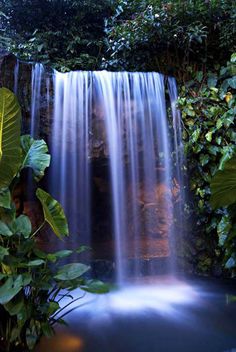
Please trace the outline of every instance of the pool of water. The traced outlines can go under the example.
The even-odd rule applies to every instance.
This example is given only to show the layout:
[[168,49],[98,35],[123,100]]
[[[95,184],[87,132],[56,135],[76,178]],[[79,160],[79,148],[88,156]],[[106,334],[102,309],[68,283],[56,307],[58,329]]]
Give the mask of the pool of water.
[[[74,351],[93,352],[225,352],[236,352],[236,302],[234,298],[236,294],[236,285],[231,281],[226,281],[192,280],[184,281],[172,279],[152,280],[125,286],[119,289],[113,290],[107,295],[95,295],[87,294],[81,301],[81,306],[67,317],[69,329],[58,329],[57,334],[52,340],[42,340],[39,352],[70,352]],[[77,296],[82,293],[77,291],[73,296]]]

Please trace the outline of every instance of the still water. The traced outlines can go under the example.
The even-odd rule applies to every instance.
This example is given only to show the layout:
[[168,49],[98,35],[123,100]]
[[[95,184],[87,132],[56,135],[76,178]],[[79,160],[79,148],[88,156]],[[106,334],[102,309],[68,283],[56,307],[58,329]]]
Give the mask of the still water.
[[116,289],[105,295],[95,295],[87,294],[81,301],[81,306],[66,318],[71,327],[64,329],[59,328],[56,337],[51,340],[42,341],[40,351],[63,352],[81,351],[86,352],[188,352],[236,352],[236,300],[232,295],[236,294],[236,290],[231,281],[219,282],[206,279],[197,282],[192,280],[185,282],[174,280],[164,279],[155,283],[127,286],[120,289]]

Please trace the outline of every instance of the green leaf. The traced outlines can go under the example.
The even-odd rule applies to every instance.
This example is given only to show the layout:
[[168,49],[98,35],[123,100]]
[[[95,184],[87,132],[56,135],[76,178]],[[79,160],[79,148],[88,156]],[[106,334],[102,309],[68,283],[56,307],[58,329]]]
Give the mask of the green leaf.
[[28,217],[29,216],[21,215],[18,217],[17,217],[11,225],[11,228],[15,234],[21,234],[26,238],[28,238],[30,235],[32,231],[32,228],[30,220]]
[[18,315],[24,308],[25,310],[24,304],[24,300],[22,295],[19,296],[21,297],[16,297],[11,301],[4,305],[4,307],[11,316]]
[[219,129],[222,127],[223,123],[222,119],[219,118],[216,123],[216,128]]
[[192,137],[193,142],[197,142],[198,139],[200,135],[201,131],[201,130],[202,129],[198,128],[193,132]]
[[68,236],[69,232],[67,221],[62,207],[61,206],[59,202],[58,202],[54,199],[46,192],[39,188],[38,188],[36,192],[36,194],[42,205],[44,214],[45,221],[49,224],[56,235],[60,238],[62,237],[60,236]]
[[4,247],[0,246],[0,261],[2,261],[4,257],[5,256],[9,255],[9,249]]
[[227,240],[228,235],[231,229],[231,222],[228,214],[223,216],[222,216],[221,220],[217,226],[217,232],[219,240],[219,245],[222,246],[224,245],[226,240]]
[[50,300],[48,307],[48,312],[49,316],[50,316],[56,312],[60,307],[61,306],[57,303],[59,302],[51,301]]
[[71,250],[63,250],[53,253],[54,256],[58,259],[60,259],[65,258],[69,256],[74,252]]
[[28,267],[32,267],[39,266],[45,263],[45,261],[41,259],[34,259],[36,260],[29,261],[27,264]]
[[223,154],[220,160],[219,166],[219,170],[223,170],[226,162],[231,159],[235,151],[235,146],[228,146],[224,147],[222,152]]
[[10,192],[8,188],[3,188],[1,189],[0,190],[0,207],[3,207],[7,209],[11,209],[11,196]]
[[236,89],[236,76],[231,77],[233,78],[228,79],[228,83],[231,88]]
[[202,71],[198,71],[196,74],[196,78],[199,83],[202,81],[203,77],[203,72]]
[[12,343],[16,341],[18,338],[19,340],[19,337],[21,330],[19,327],[13,327],[12,331],[11,329],[10,342]]
[[236,63],[236,53],[234,53],[231,55],[230,62],[232,63]]
[[46,336],[48,338],[52,337],[55,334],[53,329],[49,322],[43,322],[41,325],[42,331],[44,336]]
[[84,264],[78,263],[72,263],[74,264],[69,264],[62,266],[54,277],[55,279],[64,281],[67,280],[72,280],[77,278],[81,276],[85,273],[90,269],[90,267]]
[[202,166],[205,166],[209,161],[209,155],[207,155],[201,154],[200,157],[200,162]]
[[109,291],[109,285],[106,284],[101,281],[97,280],[87,280],[85,285],[81,285],[80,288],[87,292],[101,294],[110,292]]
[[0,288],[0,304],[5,304],[9,302],[14,297],[19,293],[22,288],[23,284],[21,275],[19,275],[14,279],[11,277],[9,277],[6,281]]
[[19,169],[20,158],[21,154],[20,145],[20,128],[21,116],[20,107],[16,97],[11,91],[5,88],[0,88],[0,188],[8,187],[13,179],[16,175]]
[[213,132],[211,131],[209,131],[205,136],[207,141],[210,142],[212,141],[212,136]]
[[213,208],[217,208],[230,205],[236,202],[236,156],[225,163],[224,170],[220,170],[216,172],[215,176],[212,178],[210,186],[211,186],[211,193],[212,193],[210,201]]
[[4,236],[9,237],[13,235],[13,233],[9,228],[4,222],[0,221],[0,235]]
[[91,247],[84,245],[80,246],[76,251],[77,254],[83,253],[85,251],[91,250]]
[[216,146],[211,145],[208,149],[208,152],[213,155],[217,155],[218,151],[219,153],[220,148]]
[[227,269],[231,269],[235,267],[236,267],[236,262],[234,258],[230,257],[227,261],[225,265],[225,266]]
[[48,153],[48,149],[47,145],[44,140],[35,140],[29,135],[25,135],[21,137],[21,145],[23,153],[22,169],[25,168],[29,167],[33,169],[34,177],[36,181],[39,181],[44,175],[45,170],[50,164],[50,156]]
[[218,81],[217,76],[216,74],[211,73],[211,75],[210,73],[207,81],[207,84],[209,88],[216,87],[217,81]]
[[27,272],[22,274],[22,279],[23,285],[24,287],[28,285],[29,285],[32,280],[32,277],[30,273]]
[[26,338],[27,346],[28,346],[30,351],[32,351],[34,348],[37,342],[38,338],[37,333],[32,331],[30,328],[27,328],[26,331]]

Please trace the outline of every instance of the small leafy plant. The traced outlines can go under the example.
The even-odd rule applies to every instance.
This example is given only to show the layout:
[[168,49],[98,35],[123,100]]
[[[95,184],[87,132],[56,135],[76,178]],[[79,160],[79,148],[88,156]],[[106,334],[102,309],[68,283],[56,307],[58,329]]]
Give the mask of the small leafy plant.
[[[50,253],[46,253],[38,248],[37,235],[47,222],[55,234],[61,239],[69,234],[67,221],[61,205],[46,192],[39,187],[36,191],[36,195],[42,206],[44,216],[44,220],[38,228],[33,230],[29,217],[23,214],[17,216],[13,197],[14,189],[20,179],[20,173],[25,168],[31,168],[36,183],[44,176],[44,172],[50,163],[50,157],[46,143],[42,140],[35,140],[27,135],[20,137],[20,107],[14,94],[5,88],[0,88],[0,312],[1,316],[0,329],[0,351],[32,351],[42,335],[49,337],[54,334],[54,324],[59,323],[65,324],[63,318],[66,314],[68,305],[80,299],[82,297],[72,298],[71,291],[78,287],[85,291],[100,293],[107,292],[107,286],[100,281],[87,279],[83,276],[91,267],[81,263],[73,263],[60,265],[61,260],[70,256],[74,251],[70,250],[62,250]],[[67,298],[72,300],[64,308],[62,299]],[[75,252],[81,253],[86,247],[80,247]]]

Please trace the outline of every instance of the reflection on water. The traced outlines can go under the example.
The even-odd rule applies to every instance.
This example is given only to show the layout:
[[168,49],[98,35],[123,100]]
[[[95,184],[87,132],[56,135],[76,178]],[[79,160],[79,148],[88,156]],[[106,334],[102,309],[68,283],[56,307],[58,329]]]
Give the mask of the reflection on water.
[[[227,294],[232,295],[236,293],[235,289],[227,285],[209,284],[194,285],[176,280],[165,279],[154,284],[145,283],[145,285],[134,285],[115,290],[106,295],[95,295],[87,294],[82,305],[66,318],[71,325],[67,332],[84,342],[75,351],[92,352],[169,352],[173,351],[182,352],[236,352],[236,304],[233,299],[227,300]],[[61,337],[61,332],[54,340],[54,348],[47,349],[53,352],[62,352],[55,347]],[[72,351],[66,341],[62,344],[68,347],[64,351]],[[41,351],[47,351],[44,347]],[[76,292],[74,296],[80,294]]]
[[41,341],[39,348],[40,348],[40,351],[49,352],[77,352],[82,351],[83,344],[83,340],[77,336],[76,336],[72,334],[63,332],[61,333],[58,332],[57,336],[54,337],[49,339],[45,338]]

